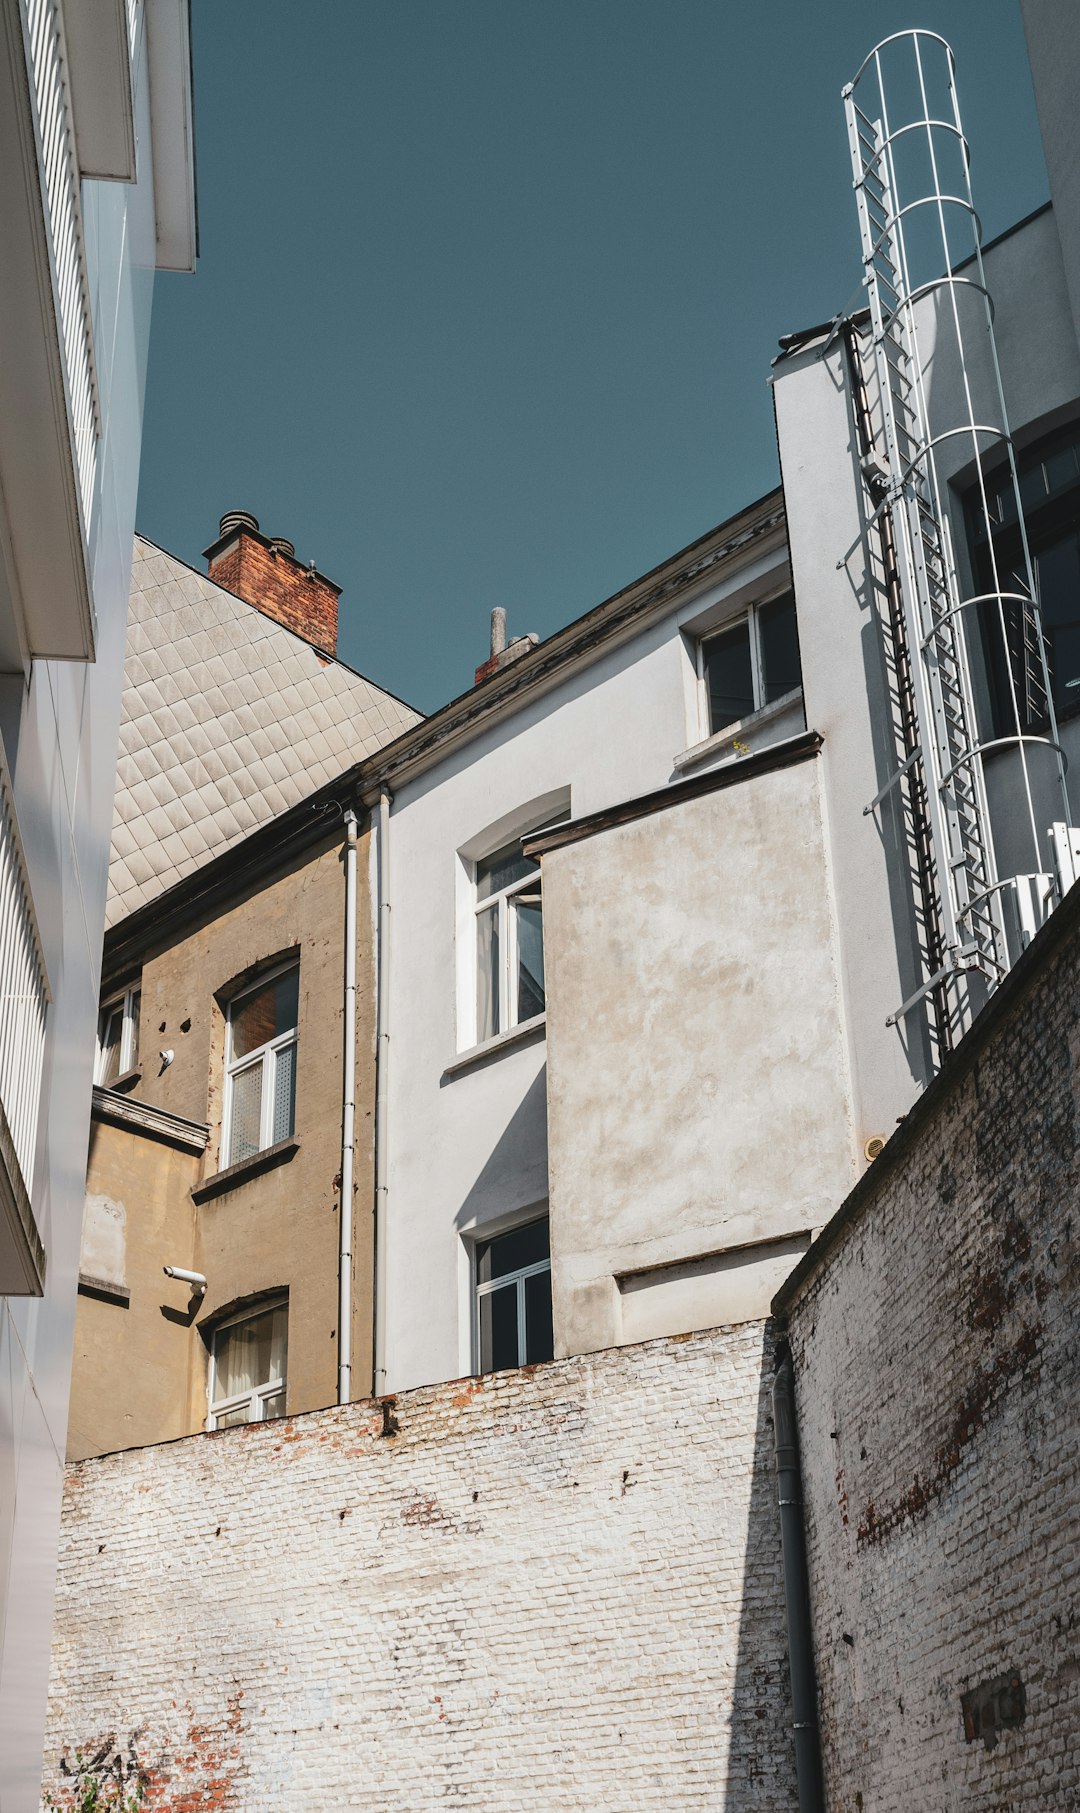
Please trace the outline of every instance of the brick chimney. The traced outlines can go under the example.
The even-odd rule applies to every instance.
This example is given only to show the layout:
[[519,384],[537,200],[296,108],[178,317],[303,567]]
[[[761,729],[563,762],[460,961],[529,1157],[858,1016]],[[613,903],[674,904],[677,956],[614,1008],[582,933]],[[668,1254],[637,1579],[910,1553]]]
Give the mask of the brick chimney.
[[293,544],[283,538],[267,538],[260,531],[256,517],[237,510],[221,517],[218,538],[204,551],[210,578],[329,655],[336,654],[339,588],[318,572],[313,561],[306,568],[296,558]]
[[506,627],[506,611],[501,607],[495,607],[491,613],[490,652],[488,658],[474,670],[474,683],[479,684],[493,673],[501,669],[528,652],[539,643],[539,636],[533,632],[516,637],[507,644]]

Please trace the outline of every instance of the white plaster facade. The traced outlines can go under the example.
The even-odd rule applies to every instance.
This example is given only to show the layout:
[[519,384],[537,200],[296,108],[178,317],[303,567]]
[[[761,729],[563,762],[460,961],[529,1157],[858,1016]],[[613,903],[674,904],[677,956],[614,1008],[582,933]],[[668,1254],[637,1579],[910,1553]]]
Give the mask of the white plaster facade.
[[[548,1210],[548,1093],[544,1019],[477,1046],[474,865],[489,852],[561,815],[580,818],[734,760],[730,736],[711,739],[696,658],[698,637],[789,584],[782,516],[775,494],[629,590],[637,615],[619,625],[617,599],[594,614],[601,621],[589,648],[562,659],[546,683],[534,677],[547,645],[522,659],[520,694],[457,732],[454,746],[441,755],[436,718],[424,728],[430,754],[386,762],[393,798],[388,835],[390,912],[386,1139],[382,1167],[387,1186],[381,1244],[375,1388],[396,1390],[476,1371],[471,1248],[476,1240]],[[705,1229],[673,1226],[652,1245],[656,1258],[682,1262],[724,1243],[719,1221],[707,1216]],[[782,741],[804,728],[798,695],[740,731],[747,750]],[[557,1344],[566,1354],[609,1343],[611,1335],[564,1318]],[[736,898],[768,859],[756,848],[728,884]],[[645,1063],[636,1076],[637,1087],[669,1088]],[[631,1249],[636,1235],[629,1224],[607,1244]],[[771,855],[778,875],[785,862],[782,838]],[[823,868],[810,884],[823,900],[827,893]]]
[[31,903],[48,991],[35,1141],[7,1198],[23,1184],[31,1218],[16,1233],[8,1211],[0,1295],[0,1803],[6,1813],[36,1809],[47,1681],[118,722],[154,267],[195,268],[188,8],[182,0],[100,6],[88,32],[86,10],[41,0],[4,0],[0,7],[0,232],[5,248],[0,291],[0,714],[13,866]]

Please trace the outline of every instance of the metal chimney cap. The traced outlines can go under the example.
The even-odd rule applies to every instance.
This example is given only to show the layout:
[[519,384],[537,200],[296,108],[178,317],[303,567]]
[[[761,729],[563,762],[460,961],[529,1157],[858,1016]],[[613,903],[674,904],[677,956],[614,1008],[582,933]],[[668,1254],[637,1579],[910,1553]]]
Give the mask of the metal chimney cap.
[[284,554],[295,560],[295,546],[289,539],[278,537],[270,538],[269,545],[272,552]]
[[231,511],[221,517],[219,528],[219,538],[239,529],[246,528],[256,533],[260,532],[258,519],[250,513],[245,511]]

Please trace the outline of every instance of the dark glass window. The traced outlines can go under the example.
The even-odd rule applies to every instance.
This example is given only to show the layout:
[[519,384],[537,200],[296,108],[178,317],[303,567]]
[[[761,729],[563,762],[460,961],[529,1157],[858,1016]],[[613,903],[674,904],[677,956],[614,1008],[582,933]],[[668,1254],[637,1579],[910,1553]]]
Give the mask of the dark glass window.
[[794,594],[788,593],[751,609],[747,617],[703,642],[702,656],[703,670],[708,694],[710,731],[715,733],[797,690],[801,684],[801,669]]
[[801,667],[794,596],[790,593],[757,608],[757,618],[762,679],[763,704],[769,704],[799,688],[801,684]]
[[[1080,704],[1080,433],[1075,426],[1044,441],[1020,457],[1018,475],[1044,635],[1053,703],[1059,714]],[[1015,734],[1017,727],[1024,733],[1044,729],[1047,715],[1043,678],[1031,636],[1030,614],[1020,600],[991,598],[976,607],[988,697],[979,732],[984,739]],[[968,529],[976,593],[1005,592],[1027,594],[1026,571],[1012,485],[1006,470],[986,477],[988,531],[977,487],[967,499]]]
[[749,620],[745,619],[704,644],[704,668],[709,700],[710,729],[715,732],[751,714],[755,710]]
[[553,1358],[549,1230],[547,1217],[477,1244],[475,1252],[479,1371],[488,1372]]

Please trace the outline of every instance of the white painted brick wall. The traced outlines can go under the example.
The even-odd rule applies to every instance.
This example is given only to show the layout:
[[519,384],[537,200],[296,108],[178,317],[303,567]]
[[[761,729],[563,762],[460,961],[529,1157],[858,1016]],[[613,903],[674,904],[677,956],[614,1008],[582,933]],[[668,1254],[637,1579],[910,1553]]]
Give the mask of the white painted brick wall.
[[639,1808],[789,1813],[795,1798],[768,1391],[772,1363],[757,1323],[411,1392],[394,1402],[397,1433],[384,1438],[380,1408],[362,1404],[84,1462],[68,1469],[45,1781],[63,1805],[73,1797],[58,1764],[77,1750],[146,1770],[152,1809],[412,1813],[449,1806],[503,1813],[638,1813]]
[[[814,1623],[830,1808],[882,1813],[961,1809],[989,1813],[1080,1808],[1080,938],[1074,930],[1065,948],[1029,965],[1027,985],[973,1068],[954,1067],[909,1152],[869,1173],[862,1213],[795,1304],[791,1319],[803,1461]],[[1027,1688],[1027,1717],[990,1747],[965,1739],[961,1694],[1014,1671]],[[1058,913],[1080,919],[1071,900]]]

